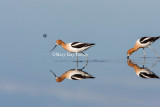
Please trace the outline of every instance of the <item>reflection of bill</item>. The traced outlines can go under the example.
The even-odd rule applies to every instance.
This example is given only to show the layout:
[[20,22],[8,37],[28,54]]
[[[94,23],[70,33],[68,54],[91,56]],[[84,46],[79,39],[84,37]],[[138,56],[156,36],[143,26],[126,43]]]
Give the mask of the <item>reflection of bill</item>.
[[159,78],[156,74],[151,71],[150,70],[150,69],[144,67],[140,67],[136,64],[134,64],[131,60],[127,60],[128,67],[129,66],[133,68],[134,68],[135,71],[138,76],[142,78],[148,78],[146,79],[151,78],[155,78],[159,79]]

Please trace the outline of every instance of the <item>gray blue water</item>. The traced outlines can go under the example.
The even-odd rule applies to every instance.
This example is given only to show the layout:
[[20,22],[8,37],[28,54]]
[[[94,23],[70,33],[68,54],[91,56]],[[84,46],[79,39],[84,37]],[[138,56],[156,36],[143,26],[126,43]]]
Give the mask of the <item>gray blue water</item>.
[[[160,8],[158,0],[147,1],[145,0],[136,0],[132,1],[124,0],[119,1],[115,0],[66,0],[29,0],[25,1],[21,0],[7,0],[3,1],[0,1],[0,49],[1,49],[0,54],[0,103],[1,107],[50,107],[61,106],[92,107],[120,107],[118,106],[127,107],[144,107],[159,106],[160,94],[160,79],[144,79],[137,75],[134,68],[128,65],[129,61],[127,61],[127,50],[133,47],[137,39],[143,36],[159,36],[160,32]],[[79,56],[78,69],[82,69],[84,67],[83,71],[87,72],[96,78],[92,79],[76,80],[65,79],[59,83],[55,81],[55,76],[49,71],[51,70],[58,76],[60,76],[67,71],[73,69],[77,69],[76,61],[76,57],[63,50],[61,46],[57,46],[52,53],[50,51],[53,47],[57,39],[61,39],[65,42],[81,42],[96,43],[96,45],[85,51],[89,59],[87,67],[86,64],[86,58],[83,56]],[[160,75],[160,63],[155,54],[150,49],[146,49],[146,55],[147,57],[144,62],[142,49],[140,49],[130,57],[130,63],[140,68],[147,68],[159,77]],[[160,54],[160,39],[151,46]]]

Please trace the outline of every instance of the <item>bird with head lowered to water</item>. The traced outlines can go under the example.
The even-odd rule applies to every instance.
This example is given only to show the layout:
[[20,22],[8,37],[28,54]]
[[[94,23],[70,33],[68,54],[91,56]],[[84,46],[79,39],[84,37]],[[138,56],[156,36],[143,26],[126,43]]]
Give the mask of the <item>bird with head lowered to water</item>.
[[151,47],[150,45],[154,43],[154,42],[160,38],[160,36],[157,37],[142,37],[136,41],[135,46],[127,51],[127,57],[128,59],[130,55],[136,51],[141,48],[143,48],[144,56],[145,58],[145,52],[144,48],[148,48],[152,49],[155,53],[158,58],[159,56],[157,52],[155,52],[157,51],[152,48]]

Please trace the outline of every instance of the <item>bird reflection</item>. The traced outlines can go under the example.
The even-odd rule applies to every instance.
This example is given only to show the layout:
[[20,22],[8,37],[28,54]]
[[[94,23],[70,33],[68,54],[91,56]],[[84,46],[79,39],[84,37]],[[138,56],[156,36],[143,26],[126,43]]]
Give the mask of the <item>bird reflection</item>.
[[[155,78],[159,79],[160,77],[156,75],[156,74],[151,71],[150,72],[150,68],[144,67],[144,64],[143,67],[139,67],[138,65],[133,62],[131,61],[133,60],[128,59],[127,62],[128,66],[132,67],[132,69],[133,67],[136,73],[139,77],[147,79],[151,78]],[[152,67],[157,64],[158,60],[157,61],[156,63],[152,65]]]
[[88,79],[92,79],[96,78],[86,72],[82,70],[87,66],[88,62],[87,62],[85,66],[81,69],[77,69],[78,65],[77,64],[76,69],[71,69],[67,71],[64,73],[59,77],[51,70],[50,69],[51,73],[53,73],[56,79],[56,82],[62,82],[65,78],[73,80],[77,80]]

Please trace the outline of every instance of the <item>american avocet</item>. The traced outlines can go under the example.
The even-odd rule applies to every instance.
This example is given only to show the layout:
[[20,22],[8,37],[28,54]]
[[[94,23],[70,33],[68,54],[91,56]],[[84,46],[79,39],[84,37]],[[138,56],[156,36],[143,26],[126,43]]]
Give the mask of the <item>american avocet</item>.
[[81,70],[83,69],[72,69],[68,71],[67,71],[64,73],[59,77],[58,78],[54,72],[51,71],[53,70],[50,70],[54,75],[56,79],[57,82],[62,82],[65,78],[73,80],[78,80],[87,79],[91,78],[90,79],[96,78],[84,71]]
[[142,78],[148,78],[146,79],[151,78],[155,78],[160,79],[160,77],[159,77],[154,73],[152,71],[151,72],[149,68],[145,68],[143,65],[143,67],[139,67],[138,65],[133,63],[132,61],[128,59],[127,63],[129,64],[127,65],[133,68],[134,68],[135,71],[138,76]]
[[77,59],[78,62],[78,53],[81,53],[85,55],[83,52],[84,51],[93,46],[94,45],[96,44],[94,43],[87,43],[75,42],[66,44],[66,42],[65,44],[62,40],[58,40],[57,39],[56,44],[53,49],[51,51],[54,49],[56,49],[54,48],[58,45],[61,45],[64,49],[72,53],[76,53]]
[[155,52],[157,57],[159,57],[158,53],[152,48],[151,47],[150,45],[156,41],[156,40],[160,38],[160,36],[158,37],[143,37],[137,40],[134,47],[132,49],[128,50],[127,54],[128,58],[127,56],[128,59],[130,55],[134,52],[138,50],[139,48],[143,48],[144,54],[144,58],[145,56],[145,52],[144,48],[150,47],[148,48],[150,48]]

